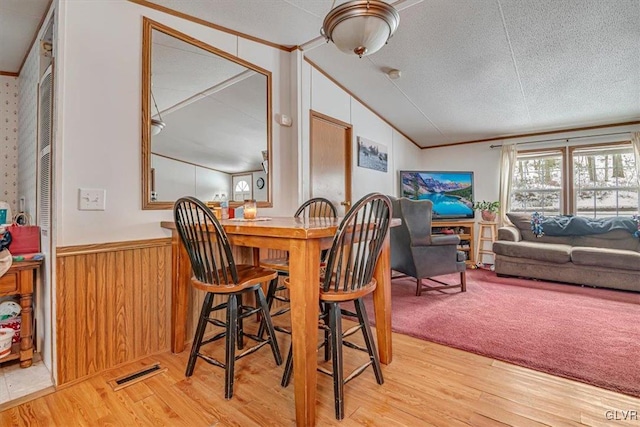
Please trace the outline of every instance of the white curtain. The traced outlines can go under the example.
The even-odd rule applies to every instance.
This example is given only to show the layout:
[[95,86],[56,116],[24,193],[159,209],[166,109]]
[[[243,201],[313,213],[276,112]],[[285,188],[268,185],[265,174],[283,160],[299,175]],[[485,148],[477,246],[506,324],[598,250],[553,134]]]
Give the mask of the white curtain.
[[517,149],[515,143],[507,144],[503,143],[501,152],[500,183],[499,201],[500,203],[500,225],[502,226],[509,223],[506,213],[510,210],[510,195],[512,187],[512,183],[517,157]]
[[[638,183],[640,184],[640,132],[636,132],[631,134],[631,140],[635,156],[636,171],[638,179]],[[640,215],[640,200],[639,201],[639,207],[638,205],[639,213]],[[638,198],[640,199],[640,193]]]

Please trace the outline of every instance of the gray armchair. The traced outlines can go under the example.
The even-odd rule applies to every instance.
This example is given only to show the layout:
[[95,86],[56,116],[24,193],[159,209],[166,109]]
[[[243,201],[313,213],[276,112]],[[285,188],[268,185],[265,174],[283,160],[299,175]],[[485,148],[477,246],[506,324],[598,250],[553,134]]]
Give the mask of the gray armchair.
[[[431,235],[433,203],[428,200],[415,201],[406,198],[392,199],[393,211],[393,217],[402,219],[402,225],[390,228],[391,262],[391,268],[405,276],[415,277],[417,284],[416,295],[420,297],[422,290],[436,290],[460,287],[462,292],[466,292],[466,271],[465,254],[457,249],[460,239],[457,235]],[[438,276],[452,273],[460,273],[460,283],[450,284],[432,278]],[[430,286],[423,283],[423,278],[439,284],[435,286]]]

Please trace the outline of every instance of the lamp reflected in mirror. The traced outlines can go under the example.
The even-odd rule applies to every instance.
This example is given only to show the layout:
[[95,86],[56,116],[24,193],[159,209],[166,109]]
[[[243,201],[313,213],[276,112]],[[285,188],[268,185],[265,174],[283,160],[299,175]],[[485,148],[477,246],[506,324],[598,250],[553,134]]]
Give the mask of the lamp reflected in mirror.
[[165,126],[165,124],[160,115],[160,111],[158,109],[156,101],[152,90],[150,90],[151,94],[151,97],[155,107],[158,116],[157,120],[154,116],[151,120],[151,135],[154,136],[160,133]]
[[154,21],[143,18],[143,83],[142,87],[143,115],[142,149],[143,209],[171,209],[175,200],[186,195],[192,195],[206,201],[212,206],[220,206],[214,195],[227,194],[231,205],[240,206],[245,199],[255,199],[260,207],[271,207],[271,183],[269,179],[271,140],[271,73],[259,67]]

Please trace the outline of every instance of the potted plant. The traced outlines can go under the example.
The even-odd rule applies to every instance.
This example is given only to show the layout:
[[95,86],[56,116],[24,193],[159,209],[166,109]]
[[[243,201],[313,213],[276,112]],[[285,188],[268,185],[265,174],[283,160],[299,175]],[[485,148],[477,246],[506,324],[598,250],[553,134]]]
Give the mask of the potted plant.
[[472,207],[475,210],[481,210],[482,219],[485,221],[495,221],[497,212],[499,211],[500,203],[497,201],[489,202],[484,200],[481,202],[475,202]]

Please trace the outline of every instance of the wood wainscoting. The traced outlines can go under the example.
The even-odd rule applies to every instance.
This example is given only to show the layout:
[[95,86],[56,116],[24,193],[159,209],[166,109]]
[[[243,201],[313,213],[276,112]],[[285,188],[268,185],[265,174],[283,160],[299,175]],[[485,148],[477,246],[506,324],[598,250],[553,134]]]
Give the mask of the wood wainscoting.
[[56,304],[57,308],[56,330],[57,336],[57,364],[58,386],[140,358],[147,355],[168,350],[170,346],[171,296],[171,240],[167,238],[65,247],[57,248]]
[[[57,289],[56,293],[57,315],[56,323],[57,341],[57,365],[58,385],[64,385],[155,353],[170,350],[171,310],[171,238],[63,247],[57,248]],[[192,288],[189,297],[189,319],[187,327],[187,340],[190,341],[194,333],[204,293]],[[233,247],[235,262],[252,262],[252,249]],[[285,255],[282,251],[263,250],[259,257],[276,257]],[[215,317],[222,317],[224,313],[218,313]]]

